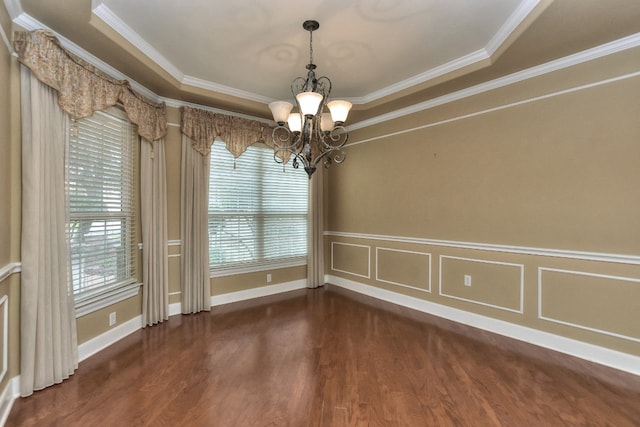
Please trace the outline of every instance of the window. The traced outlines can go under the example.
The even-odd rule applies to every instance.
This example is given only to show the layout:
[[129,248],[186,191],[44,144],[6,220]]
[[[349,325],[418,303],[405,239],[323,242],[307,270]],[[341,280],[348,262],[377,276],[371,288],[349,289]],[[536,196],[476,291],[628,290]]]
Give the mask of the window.
[[70,135],[67,164],[67,184],[69,217],[67,234],[70,246],[70,274],[76,303],[118,289],[135,282],[134,241],[134,165],[137,136],[136,129],[119,109],[113,108],[106,111],[94,113],[91,117],[78,120]]
[[289,164],[283,173],[283,165],[275,163],[273,150],[259,145],[250,146],[236,161],[227,150],[224,143],[216,141],[212,146],[211,157],[208,217],[210,266],[215,274],[236,273],[243,271],[258,271],[267,266],[273,268],[306,264],[307,244],[308,178],[304,169],[293,169]]

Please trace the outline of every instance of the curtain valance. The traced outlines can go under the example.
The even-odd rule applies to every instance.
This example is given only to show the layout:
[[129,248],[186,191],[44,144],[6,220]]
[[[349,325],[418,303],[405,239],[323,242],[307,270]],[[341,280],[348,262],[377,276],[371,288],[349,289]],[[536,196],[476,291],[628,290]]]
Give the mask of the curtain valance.
[[145,98],[133,91],[128,81],[115,79],[63,48],[57,38],[48,31],[38,30],[30,32],[16,32],[14,38],[14,47],[21,62],[28,67],[39,80],[58,91],[59,95],[58,102],[61,108],[74,119],[89,117],[96,111],[105,109],[121,102],[130,120],[137,125],[139,135],[150,141],[155,141],[165,137],[167,130],[165,103],[157,104]]
[[181,132],[193,140],[193,148],[203,155],[207,155],[215,138],[218,137],[226,143],[227,150],[237,159],[250,145],[257,143],[267,143],[265,136],[271,132],[271,128],[263,123],[254,120],[214,113],[209,111],[183,106],[182,112]]

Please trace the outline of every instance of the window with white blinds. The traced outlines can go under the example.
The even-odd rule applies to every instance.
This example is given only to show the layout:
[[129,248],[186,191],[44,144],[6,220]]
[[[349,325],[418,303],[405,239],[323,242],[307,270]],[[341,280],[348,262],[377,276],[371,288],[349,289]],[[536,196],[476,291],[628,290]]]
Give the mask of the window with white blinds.
[[91,117],[78,120],[70,132],[67,177],[68,207],[69,212],[68,233],[71,260],[70,273],[74,295],[77,301],[135,282],[134,241],[134,165],[137,136],[135,127],[118,108],[94,113]]
[[306,263],[307,245],[308,178],[305,170],[288,167],[283,172],[283,166],[275,162],[273,150],[263,146],[252,145],[235,161],[222,142],[217,141],[212,146],[211,157],[208,216],[210,266],[212,271],[257,270],[266,266],[273,268],[286,265],[298,265]]

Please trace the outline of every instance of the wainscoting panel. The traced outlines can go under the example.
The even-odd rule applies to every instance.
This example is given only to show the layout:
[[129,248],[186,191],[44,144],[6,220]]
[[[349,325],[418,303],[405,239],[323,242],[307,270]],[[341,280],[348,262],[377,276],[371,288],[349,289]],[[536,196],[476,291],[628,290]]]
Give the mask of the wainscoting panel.
[[331,270],[369,279],[371,276],[370,254],[371,250],[370,246],[356,244],[337,242],[331,242]]
[[431,254],[429,253],[380,247],[376,247],[375,267],[376,277],[377,281],[427,292],[431,292]]
[[518,264],[449,256],[440,256],[439,269],[440,274],[439,287],[440,295],[447,297],[517,313],[523,313],[524,278],[524,265]]
[[539,267],[538,272],[538,318],[548,321],[633,341],[640,342],[640,278],[614,276],[582,271],[577,271]]

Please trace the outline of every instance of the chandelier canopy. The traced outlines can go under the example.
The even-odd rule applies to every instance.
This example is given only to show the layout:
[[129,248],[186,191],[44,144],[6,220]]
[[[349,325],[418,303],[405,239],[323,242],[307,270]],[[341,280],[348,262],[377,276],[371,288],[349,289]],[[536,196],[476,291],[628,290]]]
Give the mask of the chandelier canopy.
[[271,134],[275,148],[274,159],[281,164],[285,158],[293,157],[293,167],[298,168],[301,162],[310,179],[320,161],[327,168],[333,163],[342,163],[346,157],[343,148],[348,139],[348,134],[343,125],[352,106],[351,102],[338,100],[329,101],[332,84],[327,76],[316,78],[315,72],[316,66],[313,62],[312,32],[319,28],[319,23],[313,19],[303,22],[303,28],[310,33],[310,59],[306,78],[298,77],[291,82],[291,89],[298,111],[293,113],[294,104],[286,101],[276,101],[268,104],[277,125]]

